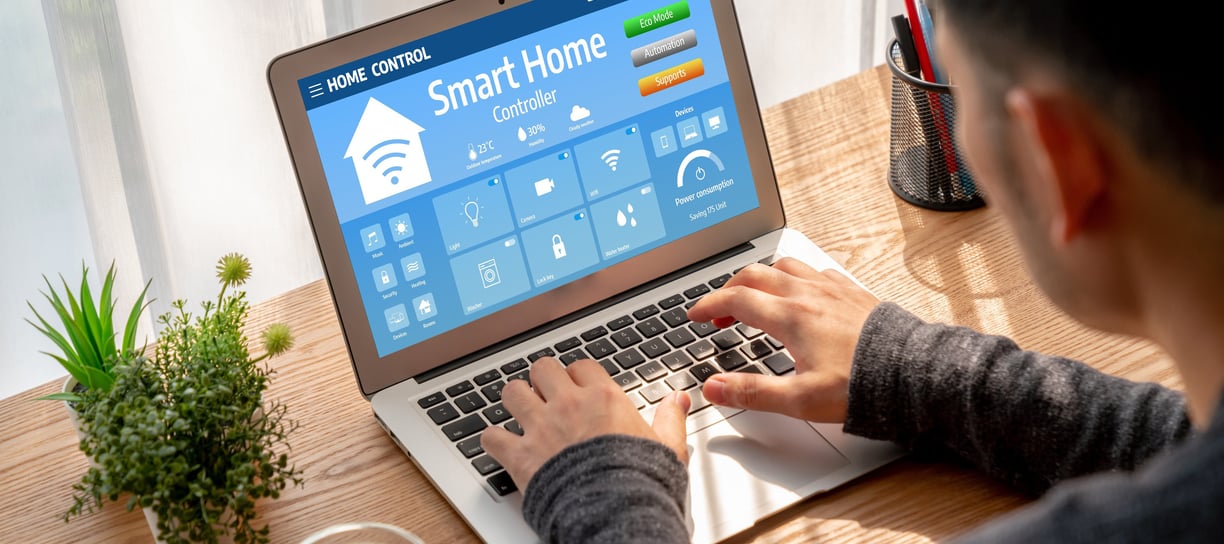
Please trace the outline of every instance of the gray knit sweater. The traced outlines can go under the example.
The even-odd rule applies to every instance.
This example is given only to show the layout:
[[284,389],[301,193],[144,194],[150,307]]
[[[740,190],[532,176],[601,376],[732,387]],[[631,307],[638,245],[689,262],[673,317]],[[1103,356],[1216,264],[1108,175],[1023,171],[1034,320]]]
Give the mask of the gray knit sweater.
[[[927,324],[896,306],[885,302],[876,308],[864,326],[851,373],[846,432],[899,443],[912,449],[950,453],[1022,490],[1044,495],[1043,499],[961,537],[962,542],[1216,542],[1224,536],[1224,401],[1216,410],[1211,427],[1193,438],[1181,394],[1153,384],[1139,384],[1106,375],[1078,362],[1023,351],[1007,338],[983,335],[964,328]],[[524,503],[524,516],[545,542],[686,542],[688,538],[682,516],[688,474],[672,452],[660,444],[623,436],[604,436],[570,447],[548,461],[530,481]]]

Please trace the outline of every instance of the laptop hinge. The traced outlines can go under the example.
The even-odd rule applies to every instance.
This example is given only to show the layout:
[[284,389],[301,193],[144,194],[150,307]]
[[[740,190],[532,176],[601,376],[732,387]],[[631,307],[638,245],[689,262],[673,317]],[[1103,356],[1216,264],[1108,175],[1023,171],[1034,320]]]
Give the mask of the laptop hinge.
[[420,383],[424,383],[484,358],[492,354],[529,341],[534,338],[579,320],[645,292],[699,270],[748,251],[755,247],[752,243],[746,242],[691,265],[603,300],[560,318],[548,322],[472,354],[445,364],[417,375],[413,379]]

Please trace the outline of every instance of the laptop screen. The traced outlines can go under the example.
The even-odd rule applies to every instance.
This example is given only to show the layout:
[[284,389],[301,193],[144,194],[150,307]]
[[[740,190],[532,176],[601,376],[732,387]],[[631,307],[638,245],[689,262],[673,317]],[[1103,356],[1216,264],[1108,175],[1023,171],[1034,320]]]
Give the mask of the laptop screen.
[[759,206],[709,0],[609,0],[537,0],[302,79],[298,83],[378,353],[384,357]]

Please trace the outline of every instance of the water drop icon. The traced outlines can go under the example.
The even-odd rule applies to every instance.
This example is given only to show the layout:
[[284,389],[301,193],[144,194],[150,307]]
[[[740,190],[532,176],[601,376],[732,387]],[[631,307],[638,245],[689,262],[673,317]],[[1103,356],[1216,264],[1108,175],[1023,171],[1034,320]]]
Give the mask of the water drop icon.
[[618,210],[616,219],[618,226],[622,227],[626,225],[628,219],[623,211]]
[[518,138],[521,142],[525,141],[527,138],[527,134],[525,130],[521,127],[519,127],[517,134]]

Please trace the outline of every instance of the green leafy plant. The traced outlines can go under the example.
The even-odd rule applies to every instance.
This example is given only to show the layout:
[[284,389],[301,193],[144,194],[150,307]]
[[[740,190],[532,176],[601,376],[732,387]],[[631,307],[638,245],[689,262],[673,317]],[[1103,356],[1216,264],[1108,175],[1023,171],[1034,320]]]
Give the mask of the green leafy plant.
[[[51,306],[63,329],[58,329],[40,314],[31,303],[26,302],[38,322],[25,320],[55,343],[63,355],[42,352],[58,361],[83,388],[104,391],[109,390],[114,381],[113,371],[115,362],[139,354],[135,348],[136,330],[140,316],[150,303],[144,300],[149,287],[147,283],[128,315],[120,344],[116,345],[117,334],[114,327],[113,317],[116,301],[111,298],[116,272],[113,262],[103,281],[98,300],[94,301],[88,278],[88,268],[82,265],[82,277],[79,290],[76,296],[62,274],[63,296],[59,293],[47,277],[43,276],[48,291],[41,293]],[[78,402],[81,396],[70,390],[45,396],[39,399]]]
[[300,472],[288,461],[286,436],[297,426],[286,417],[286,407],[278,402],[263,403],[263,394],[273,373],[264,360],[288,351],[294,342],[288,326],[274,323],[262,333],[264,355],[251,357],[243,330],[249,307],[243,291],[229,289],[242,285],[250,275],[250,262],[240,255],[230,253],[218,262],[221,289],[216,301],[204,302],[199,316],[187,312],[185,300],[174,301],[172,311],[158,318],[161,328],[153,359],[135,353],[114,365],[114,385],[108,390],[88,389],[79,404],[83,435],[82,448],[96,463],[74,487],[76,495],[65,520],[101,507],[104,501],[116,502],[127,493],[126,508],[147,507],[157,514],[156,534],[164,543],[215,542],[223,535],[232,535],[236,542],[267,542],[268,527],[256,527],[256,500],[277,497],[289,484],[301,485]]

